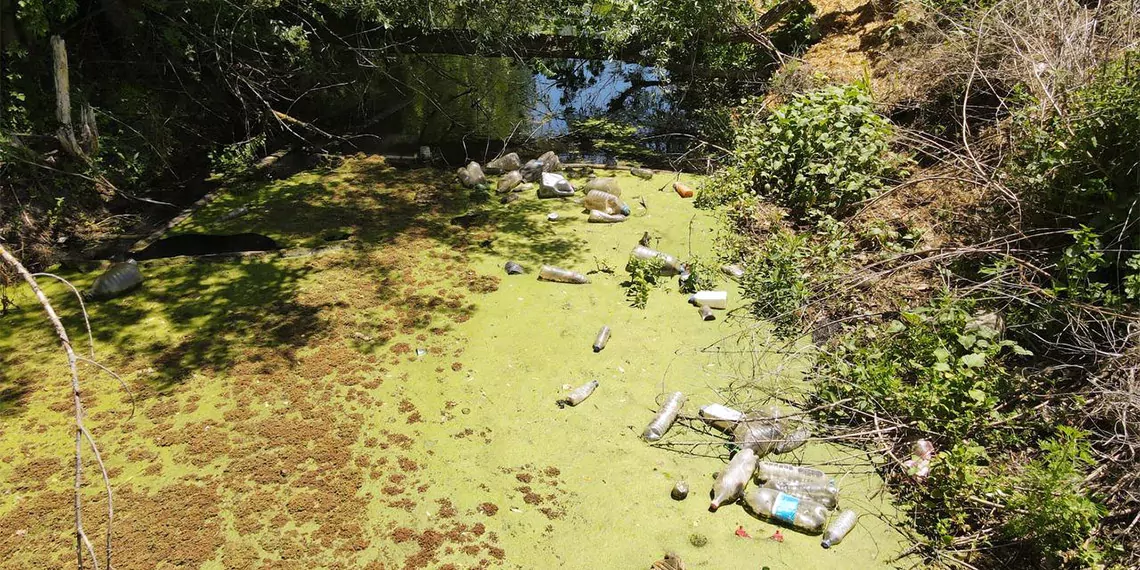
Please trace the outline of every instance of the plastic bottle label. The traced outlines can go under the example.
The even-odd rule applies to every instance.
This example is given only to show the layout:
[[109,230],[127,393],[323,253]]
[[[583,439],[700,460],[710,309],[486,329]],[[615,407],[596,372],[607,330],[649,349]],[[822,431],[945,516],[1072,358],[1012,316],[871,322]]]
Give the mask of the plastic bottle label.
[[796,514],[801,499],[784,493],[780,493],[777,497],[774,504],[772,513],[774,518],[790,524],[794,523]]

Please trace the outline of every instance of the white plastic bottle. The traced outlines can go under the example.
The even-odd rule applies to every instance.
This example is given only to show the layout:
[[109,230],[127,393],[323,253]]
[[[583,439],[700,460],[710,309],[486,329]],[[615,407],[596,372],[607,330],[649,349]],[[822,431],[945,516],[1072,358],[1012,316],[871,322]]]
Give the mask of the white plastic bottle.
[[744,419],[744,414],[736,410],[720,404],[708,404],[699,409],[698,414],[701,419],[713,427],[723,431],[730,432],[735,428],[736,424]]
[[755,515],[772,519],[792,526],[800,530],[811,533],[821,531],[827,519],[827,509],[822,505],[811,500],[798,498],[767,487],[760,487],[752,490],[745,494],[745,504],[747,509]]
[[699,306],[703,305],[715,309],[725,309],[727,306],[727,291],[699,291],[689,297],[689,302]]
[[714,484],[709,510],[715,512],[719,507],[732,502],[739,498],[753,473],[757,462],[757,456],[752,450],[745,448],[736,454],[718,475]]

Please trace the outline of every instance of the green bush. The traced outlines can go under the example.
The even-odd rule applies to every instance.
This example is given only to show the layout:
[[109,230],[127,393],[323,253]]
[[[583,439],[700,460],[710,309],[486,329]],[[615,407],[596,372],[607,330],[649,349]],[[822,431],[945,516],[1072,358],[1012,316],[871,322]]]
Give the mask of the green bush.
[[[703,189],[699,205],[707,206],[727,202],[745,193],[761,196],[787,207],[794,217],[801,219],[843,214],[848,207],[871,196],[882,188],[884,179],[901,175],[902,159],[890,150],[891,127],[888,121],[874,111],[871,98],[866,89],[859,86],[849,85],[828,87],[793,96],[792,100],[767,114],[755,113],[741,120],[736,130],[733,163]],[[759,100],[752,100],[752,106],[759,106]]]
[[626,267],[629,276],[628,280],[621,284],[627,289],[626,296],[633,307],[642,309],[646,307],[650,290],[659,284],[660,272],[665,263],[659,258],[643,259],[631,256]]
[[1026,541],[1034,547],[1041,556],[1069,562],[1080,561],[1082,566],[1089,566],[1098,562],[1099,554],[1094,547],[1084,545],[1103,513],[1101,507],[1087,496],[1082,488],[1082,482],[1094,460],[1085,433],[1073,428],[1058,426],[1056,437],[1039,443],[1042,456],[1030,463],[1011,485],[1014,491],[1006,506],[1014,513],[1004,525],[1005,533],[1009,539]]

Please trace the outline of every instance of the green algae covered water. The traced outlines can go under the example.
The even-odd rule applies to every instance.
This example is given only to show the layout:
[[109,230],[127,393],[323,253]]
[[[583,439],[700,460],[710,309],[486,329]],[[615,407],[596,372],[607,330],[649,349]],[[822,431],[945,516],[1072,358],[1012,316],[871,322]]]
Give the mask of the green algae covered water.
[[[289,247],[318,247],[330,234],[352,236],[338,249],[301,257],[275,256],[232,261],[163,260],[141,264],[147,280],[137,292],[90,307],[100,359],[123,375],[136,393],[137,412],[113,383],[88,372],[90,423],[107,457],[116,491],[115,543],[118,568],[645,568],[671,550],[691,569],[886,568],[906,544],[889,523],[896,516],[870,465],[857,451],[814,441],[784,458],[820,466],[840,481],[840,505],[863,515],[842,545],[823,551],[818,539],[750,517],[738,504],[708,513],[708,490],[729,456],[725,439],[689,420],[704,403],[734,403],[801,390],[804,347],[786,347],[768,337],[762,324],[728,315],[743,304],[738,289],[721,276],[730,307],[706,323],[671,279],[651,293],[645,310],[630,307],[621,284],[629,252],[648,231],[653,247],[680,257],[713,260],[718,221],[671,191],[672,174],[645,180],[618,174],[632,217],[620,224],[590,224],[574,200],[472,201],[439,172],[394,170],[378,159],[364,157],[327,172],[306,173],[285,181],[242,187],[218,198],[174,232],[262,232]],[[28,294],[19,298],[22,310],[4,320],[1,427],[0,480],[8,481],[0,515],[0,568],[54,567],[71,560],[67,371]],[[682,418],[657,445],[639,438],[664,396],[674,390],[687,394]],[[537,280],[541,263],[587,273],[591,283],[577,286]],[[82,325],[62,286],[46,285],[77,338]],[[557,407],[570,388],[597,380],[595,393],[577,407]],[[607,348],[595,354],[590,347],[603,324],[613,329]],[[669,492],[682,479],[691,489],[688,500],[674,501]],[[81,287],[95,279],[93,271],[65,275]],[[510,259],[528,272],[508,277],[502,267]],[[100,525],[99,505],[90,505],[89,525]],[[225,214],[243,205],[251,212],[234,219]]]

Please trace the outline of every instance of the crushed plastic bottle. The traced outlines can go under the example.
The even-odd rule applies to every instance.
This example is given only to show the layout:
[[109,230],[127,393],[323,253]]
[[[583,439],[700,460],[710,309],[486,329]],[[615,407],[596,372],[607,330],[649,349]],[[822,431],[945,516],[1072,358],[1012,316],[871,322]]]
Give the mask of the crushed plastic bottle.
[[588,223],[619,223],[627,220],[627,216],[619,214],[611,214],[597,210],[590,210],[588,218]]
[[520,168],[520,172],[525,182],[537,182],[544,171],[544,166],[542,162],[538,160],[531,160]]
[[686,185],[678,181],[673,183],[673,187],[676,193],[683,198],[691,198],[694,194],[693,189]]
[[589,180],[584,186],[583,191],[587,193],[592,190],[596,190],[610,194],[619,197],[621,196],[621,189],[616,178],[612,177],[596,177]]
[[711,308],[706,305],[701,305],[699,308],[699,313],[703,321],[711,321],[716,319],[715,314]]
[[822,505],[808,499],[803,499],[766,487],[758,487],[745,494],[744,501],[747,510],[758,517],[770,518],[789,525],[806,532],[813,533],[821,531],[827,520],[827,509]]
[[811,430],[808,426],[803,425],[790,433],[774,447],[773,452],[777,454],[783,454],[794,450],[804,445],[811,438]]
[[712,497],[709,508],[710,512],[715,512],[719,507],[732,502],[739,498],[753,473],[757,462],[757,457],[754,451],[750,449],[741,449],[718,475],[713,486]]
[[466,167],[468,173],[475,184],[482,184],[486,182],[486,177],[479,164],[472,160]]
[[519,186],[522,182],[522,174],[517,170],[512,170],[500,177],[497,184],[496,191],[499,193],[509,192]]
[[121,294],[141,285],[143,278],[135,260],[131,259],[113,265],[95,279],[90,289],[85,293],[85,297],[93,299],[107,299]]
[[540,270],[539,277],[542,280],[565,283],[578,284],[585,284],[589,283],[588,278],[582,274],[561,268],[547,265],[543,265]]
[[745,419],[745,415],[741,412],[720,404],[708,404],[700,408],[698,412],[698,416],[712,427],[731,433],[738,423]]
[[543,163],[543,172],[559,172],[563,169],[559,157],[552,151],[548,151],[538,158],[538,160]]
[[521,265],[513,261],[509,261],[503,266],[508,275],[514,275],[526,273],[524,269]]
[[561,175],[553,173],[542,173],[539,188],[537,194],[538,198],[553,198],[570,197],[574,195],[575,191],[572,184]]
[[783,437],[782,431],[778,422],[767,420],[748,420],[737,424],[733,431],[733,440],[739,447],[752,449],[760,457],[767,455]]
[[825,550],[840,543],[845,537],[854,527],[858,520],[858,516],[853,510],[847,509],[837,514],[828,526],[821,541],[821,545]]
[[602,211],[608,214],[620,214],[626,216],[630,215],[631,211],[618,197],[608,193],[596,190],[591,190],[586,195],[583,202],[585,208],[591,210],[597,210]]
[[762,485],[790,495],[815,501],[830,509],[834,509],[837,505],[839,490],[833,479],[825,483],[812,480],[808,481],[803,481],[795,479],[770,479]]
[[725,309],[727,306],[727,291],[699,291],[689,297],[689,302],[699,306],[704,305],[714,309]]
[[611,335],[611,329],[607,326],[603,326],[599,331],[592,346],[594,352],[597,353],[604,349]]
[[911,447],[911,457],[903,462],[903,466],[913,479],[921,481],[929,475],[935,448],[929,440],[921,439],[914,442]]
[[654,173],[650,170],[642,168],[636,167],[630,168],[630,173],[634,176],[643,179],[648,180],[652,178]]
[[685,396],[680,392],[673,392],[660,409],[655,417],[645,429],[642,436],[646,441],[653,442],[660,440],[673,424],[678,416],[685,401]]
[[594,380],[574,389],[565,397],[557,402],[560,408],[567,406],[576,406],[589,397],[599,385],[598,381]]
[[722,272],[728,276],[734,278],[738,279],[744,276],[744,270],[741,266],[733,264],[726,264],[721,267]]
[[487,163],[486,167],[486,171],[490,173],[498,173],[518,170],[522,165],[519,155],[513,152],[497,158]]
[[831,478],[824,472],[814,468],[797,465],[765,461],[760,461],[757,466],[756,478],[761,481],[766,481],[775,479],[788,480],[794,480],[804,482],[813,482],[827,484]]
[[660,274],[664,275],[675,275],[681,273],[682,269],[682,265],[676,257],[650,248],[645,246],[640,245],[633,248],[631,255],[635,258],[647,260],[656,258],[662,260],[663,264]]

